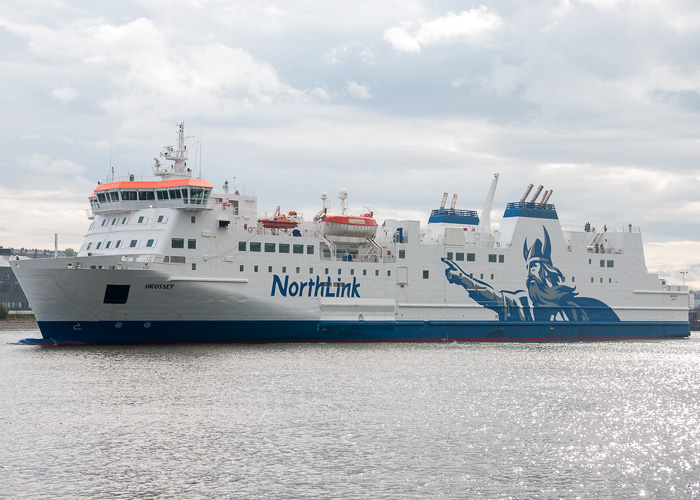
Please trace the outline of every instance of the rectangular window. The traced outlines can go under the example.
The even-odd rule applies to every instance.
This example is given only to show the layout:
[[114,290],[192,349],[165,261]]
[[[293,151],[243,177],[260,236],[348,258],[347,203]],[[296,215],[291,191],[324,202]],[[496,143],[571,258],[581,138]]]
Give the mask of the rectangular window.
[[261,252],[261,242],[250,242],[250,251],[253,252]]
[[468,262],[472,262],[475,261],[475,254],[473,253],[467,253],[467,260]]
[[184,248],[184,239],[182,238],[172,238],[171,243],[171,248]]
[[614,260],[607,260],[607,267],[610,268],[614,267]]
[[256,272],[257,274],[258,270],[258,265],[255,265],[254,268],[254,272]]
[[379,276],[379,270],[375,270],[375,276]]
[[111,247],[111,243],[113,242],[109,241],[108,240],[106,247],[107,249]]
[[246,251],[246,242],[244,241],[239,241],[239,243],[238,247],[239,251]]
[[494,278],[494,274],[491,274],[491,280],[495,279]]
[[121,223],[124,224],[126,223],[127,219],[125,216],[124,218],[123,218]]
[[96,248],[96,249],[100,249],[101,247],[102,242],[98,242]]
[[92,241],[90,244],[89,242],[86,249],[89,250],[90,250],[92,246]]
[[502,254],[498,256],[498,262],[500,263],[504,263],[504,254],[503,256]]
[[303,254],[303,245],[301,244],[294,244],[293,247],[293,253],[296,254]]
[[591,283],[594,283],[594,279],[595,278],[591,277]]
[[196,249],[196,239],[188,239],[188,249]]
[[494,263],[497,262],[497,255],[495,254],[489,254],[488,259],[488,260],[490,263]]
[[115,246],[116,248],[120,248],[122,240],[118,240]]
[[279,246],[279,253],[289,253],[290,247],[290,245],[286,243],[280,243]]
[[218,223],[218,227],[221,228],[228,228],[229,224],[230,226],[230,221],[228,220],[219,220]]
[[140,216],[138,219],[138,222],[139,224],[143,222],[144,220],[144,216]]
[[196,218],[195,216],[191,216],[191,223],[196,223]]
[[110,197],[112,202],[116,202],[119,201],[118,192],[116,191],[111,191],[110,193]]
[[329,273],[329,269],[327,268],[325,268],[325,274],[328,275]]
[[105,225],[107,221],[106,218],[105,221],[104,219],[101,225],[101,226],[105,226]]
[[272,266],[268,266],[268,272],[271,273],[272,273]]
[[300,272],[300,267],[296,267],[296,273],[299,274]]
[[274,253],[275,251],[275,243],[270,243],[266,242],[264,245],[264,251],[267,253]]
[[365,269],[363,269],[363,276],[366,276],[367,274],[367,270]]
[[118,219],[115,218],[113,219],[112,220],[111,225],[115,225],[116,224],[116,220]]
[[283,266],[282,269],[282,273],[286,273],[287,272],[286,270],[286,266]]
[[307,245],[307,254],[314,254],[314,245]]
[[159,200],[163,200],[167,199],[167,193],[166,191],[158,190],[157,192],[156,190],[157,199]]
[[136,247],[138,240],[131,240],[130,245],[131,249],[132,248]]
[[350,270],[350,274],[353,275],[354,275],[354,268]]
[[191,268],[193,269],[191,270],[196,270],[196,263],[192,263]]
[[244,272],[244,265],[240,265],[239,267],[239,271],[242,272]]
[[423,270],[423,279],[429,279],[429,270]]
[[453,260],[453,252],[447,252],[447,259],[449,260]]
[[405,257],[405,251],[406,250],[403,249],[399,250],[399,257],[400,259],[404,259]]
[[606,260],[602,259],[600,261],[600,267],[605,267],[605,261]]
[[342,271],[339,267],[338,271],[338,275],[341,275]]
[[465,253],[460,252],[456,253],[456,261],[464,261],[464,254]]
[[387,276],[391,276],[391,270],[387,270]]
[[149,239],[147,242],[146,247],[152,247],[154,243],[154,239]]
[[313,272],[313,268],[309,268],[309,274],[313,274],[314,270]]
[[157,222],[160,223],[163,221],[164,216],[163,215],[159,215],[161,216],[158,216]]

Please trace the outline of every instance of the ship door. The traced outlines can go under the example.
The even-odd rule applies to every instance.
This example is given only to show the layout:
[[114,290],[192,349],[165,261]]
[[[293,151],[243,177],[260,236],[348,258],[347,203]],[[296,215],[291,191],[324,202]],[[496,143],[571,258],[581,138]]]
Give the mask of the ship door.
[[397,284],[402,285],[408,284],[408,267],[404,266],[400,266],[398,267],[397,268]]

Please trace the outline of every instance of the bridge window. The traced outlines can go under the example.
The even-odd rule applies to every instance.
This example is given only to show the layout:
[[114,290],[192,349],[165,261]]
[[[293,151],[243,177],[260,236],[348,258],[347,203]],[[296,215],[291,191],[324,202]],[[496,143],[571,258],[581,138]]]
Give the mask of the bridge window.
[[169,192],[169,196],[171,200],[181,199],[182,197],[180,190],[176,189],[174,189],[167,191]]
[[119,200],[118,192],[116,191],[110,191],[109,194],[112,202],[118,202]]
[[106,202],[106,198],[104,193],[97,193],[97,197],[100,202]]
[[154,200],[155,198],[154,191],[148,190],[150,191],[140,191],[138,192],[139,200],[145,201],[150,200]]
[[136,201],[137,199],[137,191],[133,191],[121,190],[120,194],[122,201]]
[[172,238],[171,243],[171,247],[174,248],[184,248],[184,239],[182,238]]
[[186,204],[188,203],[188,192],[187,188],[182,188],[181,190],[183,202]]
[[160,200],[167,200],[168,198],[168,196],[167,191],[163,190],[157,190],[156,193],[157,199]]

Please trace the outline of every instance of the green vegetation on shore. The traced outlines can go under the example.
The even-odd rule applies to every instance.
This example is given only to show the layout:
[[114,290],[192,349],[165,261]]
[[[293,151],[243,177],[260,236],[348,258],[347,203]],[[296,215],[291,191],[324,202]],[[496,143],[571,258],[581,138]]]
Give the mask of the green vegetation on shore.
[[0,320],[35,320],[35,317],[33,313],[10,313],[4,305],[0,302]]

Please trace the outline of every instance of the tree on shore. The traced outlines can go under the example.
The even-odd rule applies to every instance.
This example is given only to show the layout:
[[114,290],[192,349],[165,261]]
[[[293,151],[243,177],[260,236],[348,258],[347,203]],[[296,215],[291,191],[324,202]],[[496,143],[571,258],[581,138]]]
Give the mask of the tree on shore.
[[0,320],[6,319],[8,317],[9,313],[9,312],[5,306],[1,303],[0,304]]

